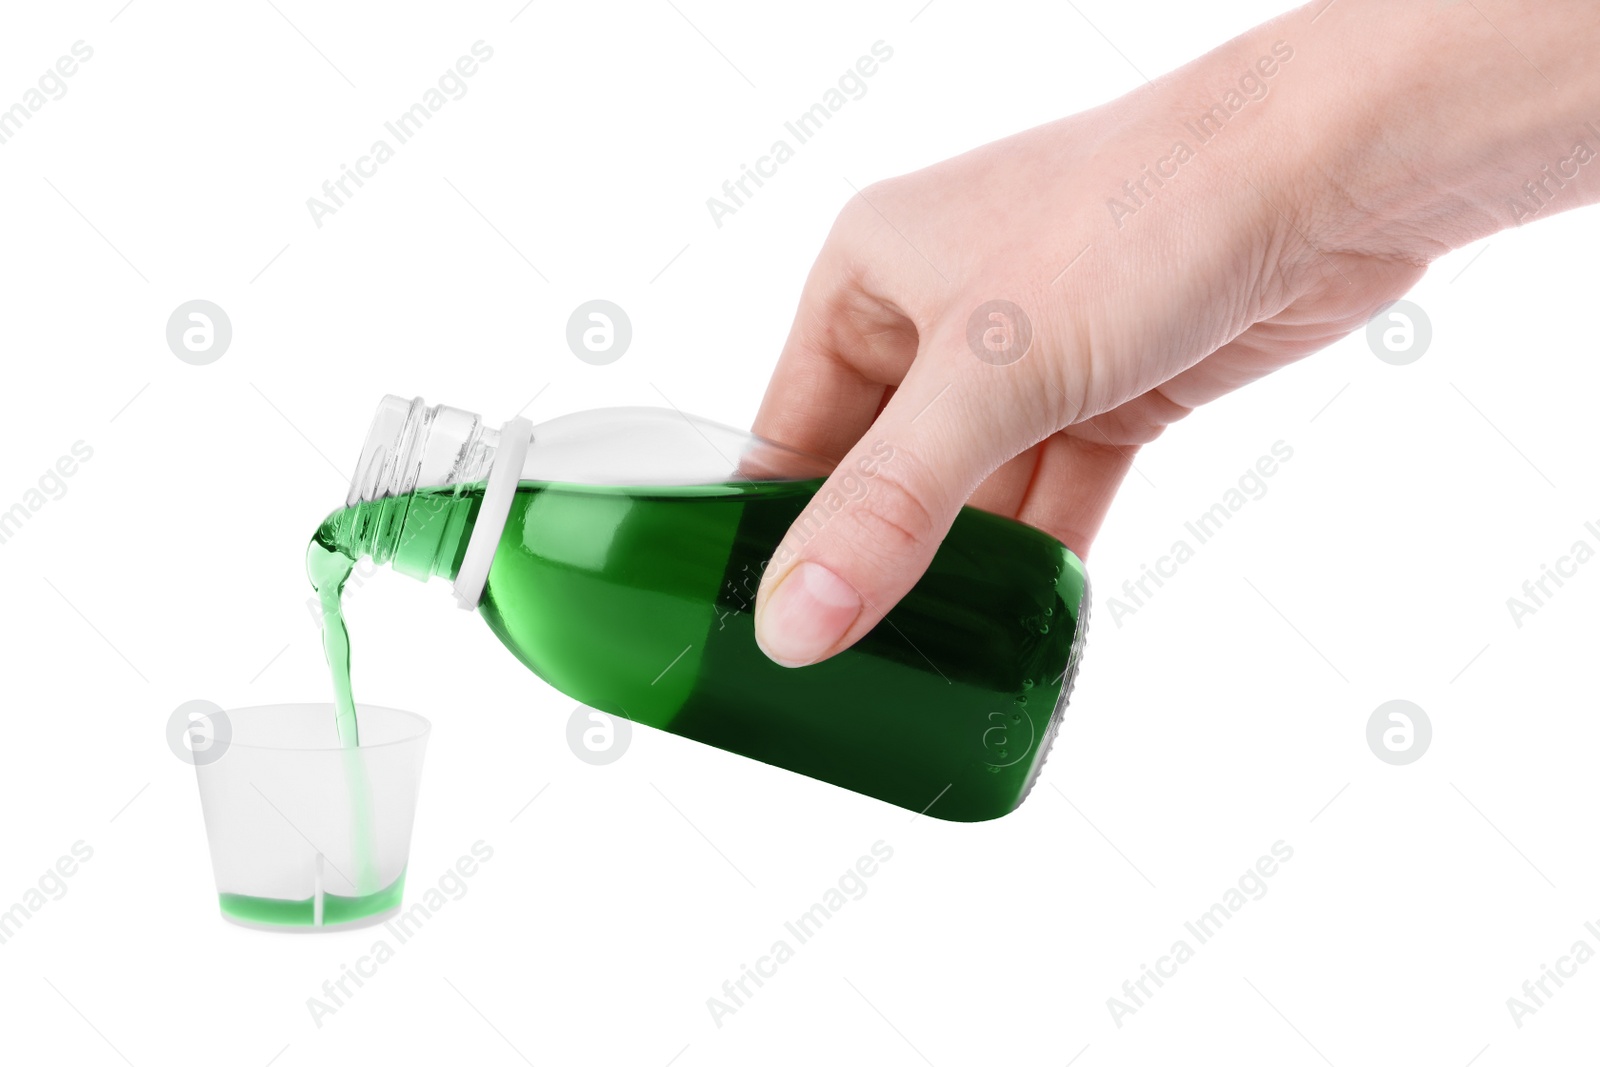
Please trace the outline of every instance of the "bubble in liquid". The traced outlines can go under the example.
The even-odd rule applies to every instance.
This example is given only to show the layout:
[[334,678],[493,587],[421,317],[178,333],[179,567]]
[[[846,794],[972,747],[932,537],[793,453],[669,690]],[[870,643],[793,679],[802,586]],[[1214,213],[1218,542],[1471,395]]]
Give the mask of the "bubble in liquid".
[[1022,686],[1023,690],[1028,690],[1032,688],[1034,684],[1033,680],[1031,678],[1023,679]]

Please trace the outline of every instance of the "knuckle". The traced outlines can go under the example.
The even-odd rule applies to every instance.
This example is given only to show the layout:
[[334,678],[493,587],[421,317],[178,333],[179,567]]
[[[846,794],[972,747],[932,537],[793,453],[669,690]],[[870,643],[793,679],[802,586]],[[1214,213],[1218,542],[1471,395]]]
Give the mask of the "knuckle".
[[930,550],[938,530],[933,514],[917,493],[909,487],[903,471],[879,469],[868,492],[849,513],[850,532],[855,536],[858,549],[879,560],[890,561]]

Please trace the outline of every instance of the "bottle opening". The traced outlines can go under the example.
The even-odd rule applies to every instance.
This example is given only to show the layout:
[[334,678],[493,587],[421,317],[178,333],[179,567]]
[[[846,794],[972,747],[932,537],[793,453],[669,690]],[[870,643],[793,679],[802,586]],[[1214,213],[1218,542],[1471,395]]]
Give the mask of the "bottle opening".
[[408,494],[417,489],[450,486],[481,480],[486,476],[499,433],[486,427],[479,415],[442,405],[428,407],[420,397],[408,400],[390,394],[381,401],[366,437],[345,506]]

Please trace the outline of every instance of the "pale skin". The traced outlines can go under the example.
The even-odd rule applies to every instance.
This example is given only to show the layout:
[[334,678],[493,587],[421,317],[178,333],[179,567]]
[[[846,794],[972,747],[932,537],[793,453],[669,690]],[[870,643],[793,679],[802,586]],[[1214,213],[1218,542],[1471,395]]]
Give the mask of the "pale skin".
[[[841,212],[804,286],[795,320],[754,426],[758,434],[841,462],[838,479],[887,442],[894,453],[819,530],[789,536],[764,575],[756,603],[756,639],[777,663],[799,667],[837,654],[867,633],[919,578],[964,503],[1036,525],[1085,556],[1137,451],[1192,410],[1356,331],[1414,285],[1438,256],[1502,229],[1600,200],[1600,158],[1588,163],[1576,146],[1600,151],[1600,3],[1580,0],[1315,0],[1112,102],[864,189]],[[999,298],[1021,308],[1033,330],[1028,353],[1011,364],[977,358],[967,336],[974,309]],[[1187,126],[1243,84],[1245,103],[1198,136]],[[1180,140],[1191,156],[1173,159]]]

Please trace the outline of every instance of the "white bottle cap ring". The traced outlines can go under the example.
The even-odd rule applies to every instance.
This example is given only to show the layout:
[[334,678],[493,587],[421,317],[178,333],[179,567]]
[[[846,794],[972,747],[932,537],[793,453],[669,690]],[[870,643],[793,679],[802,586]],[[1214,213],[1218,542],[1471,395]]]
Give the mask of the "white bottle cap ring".
[[475,610],[481,598],[490,569],[520,478],[526,454],[531,441],[533,425],[528,419],[518,417],[510,420],[502,427],[476,520],[453,587],[459,606],[466,610]]

